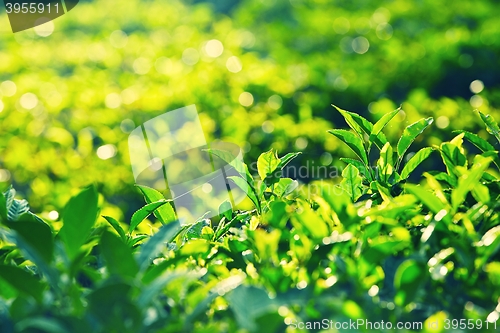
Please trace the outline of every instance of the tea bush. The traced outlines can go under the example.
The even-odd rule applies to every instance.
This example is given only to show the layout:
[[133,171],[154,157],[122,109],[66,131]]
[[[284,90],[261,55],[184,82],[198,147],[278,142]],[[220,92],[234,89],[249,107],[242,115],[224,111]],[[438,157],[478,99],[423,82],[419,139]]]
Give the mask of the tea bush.
[[[397,331],[444,332],[470,325],[482,332],[497,332],[500,293],[499,158],[494,143],[471,132],[460,131],[449,141],[423,148],[407,159],[408,149],[419,135],[428,135],[434,119],[424,118],[406,127],[398,141],[393,143],[384,133],[386,126],[401,110],[390,112],[373,124],[358,114],[338,109],[350,128],[329,131],[354,152],[343,160],[347,163],[339,185],[327,180],[300,186],[292,179],[283,177],[286,165],[299,155],[292,152],[281,157],[273,150],[261,154],[257,161],[258,175],[255,180],[245,164],[228,160],[241,176],[231,180],[244,189],[255,208],[241,211],[226,201],[221,205],[218,218],[179,222],[170,201],[154,189],[137,186],[147,204],[135,212],[128,222],[105,215],[105,221],[97,218],[105,204],[94,186],[86,187],[68,201],[62,215],[62,224],[46,221],[30,212],[26,201],[15,198],[16,192],[11,186],[0,198],[0,316],[0,332],[293,332],[319,331],[302,327],[299,323],[320,321],[325,318],[337,323],[361,320],[409,323],[423,322],[423,329],[401,329]],[[442,170],[425,170],[416,184],[407,179],[420,169],[424,160],[431,157],[442,160]],[[500,130],[492,116],[477,112],[488,132],[500,143]],[[149,231],[140,228],[148,218],[155,222]],[[213,157],[225,159],[223,151],[211,150]],[[428,328],[434,321],[440,323],[437,329]],[[361,326],[358,331],[369,332],[374,330]],[[466,141],[472,144],[467,152]]]
[[[475,108],[499,118],[498,58],[500,51],[498,16],[500,8],[494,1],[422,1],[417,4],[410,0],[392,1],[256,0],[230,1],[234,6],[219,10],[223,2],[164,0],[82,0],[72,12],[54,21],[54,32],[45,38],[32,29],[14,34],[8,31],[5,12],[0,13],[0,188],[3,192],[11,182],[42,215],[54,210],[60,212],[74,190],[95,181],[108,203],[106,213],[127,220],[142,200],[134,190],[126,141],[131,129],[169,110],[196,103],[206,137],[233,142],[243,148],[250,161],[256,161],[261,152],[271,148],[281,151],[304,151],[293,163],[321,159],[322,154],[330,157],[336,167],[342,167],[339,157],[346,156],[348,149],[332,136],[322,135],[326,130],[341,126],[342,120],[328,103],[342,105],[372,120],[377,120],[401,104],[406,112],[400,112],[385,133],[390,140],[397,140],[399,123],[412,123],[421,118],[435,117],[434,129],[414,145],[418,147],[440,143],[449,130],[465,130],[482,135],[487,134],[472,113],[464,111]],[[483,88],[470,91],[469,85],[476,80],[484,82]]]

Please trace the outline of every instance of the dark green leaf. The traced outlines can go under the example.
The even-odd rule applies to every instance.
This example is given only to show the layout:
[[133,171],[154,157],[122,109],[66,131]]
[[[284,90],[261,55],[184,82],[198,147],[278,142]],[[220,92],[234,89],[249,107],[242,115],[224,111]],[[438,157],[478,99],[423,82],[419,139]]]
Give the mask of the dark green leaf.
[[369,169],[367,169],[365,165],[361,162],[358,160],[353,159],[349,158],[340,158],[340,160],[346,163],[354,165],[359,171],[360,173],[361,174],[368,178],[369,181],[373,180],[373,177]]
[[125,277],[134,277],[138,271],[138,266],[129,247],[125,243],[112,233],[108,231],[104,231],[103,236],[102,234],[100,245],[102,253],[107,263],[107,267],[110,273]]
[[500,142],[500,129],[497,123],[491,115],[485,115],[479,111],[477,111],[485,124],[487,129],[489,133],[494,135],[496,139]]
[[363,117],[355,113],[351,112],[341,109],[336,106],[332,104],[333,108],[334,106],[344,118],[349,126],[358,134],[359,138],[363,138],[364,134],[369,135],[371,134],[374,125]]
[[46,223],[38,219],[32,213],[25,213],[14,222],[9,222],[9,227],[17,232],[31,248],[36,251],[39,255],[47,264],[51,262],[54,248],[54,244],[52,235],[52,231]]
[[43,284],[35,277],[31,274],[24,270],[18,267],[6,265],[0,265],[0,278],[2,278],[13,287],[20,292],[33,297],[38,301],[42,301],[42,293],[45,288]]
[[230,307],[234,314],[239,326],[252,332],[257,331],[258,327],[255,320],[260,316],[271,311],[277,311],[279,304],[277,300],[271,299],[265,290],[251,286],[244,286],[242,285],[237,288],[226,297]]
[[434,150],[433,148],[429,147],[425,147],[420,150],[408,160],[408,161],[405,165],[401,173],[401,178],[404,179],[408,178],[411,173],[425,160],[427,159]]
[[115,219],[111,217],[107,216],[103,216],[111,226],[115,229],[122,239],[122,240],[126,240],[126,237],[125,232],[118,221]]
[[59,233],[60,236],[64,243],[69,256],[69,257],[74,258],[81,246],[85,243],[96,220],[98,211],[98,194],[95,186],[90,186],[83,190],[77,195],[71,198],[67,205],[64,207],[63,218],[64,223]]
[[328,132],[341,140],[350,147],[353,151],[361,160],[367,167],[368,164],[368,158],[362,140],[357,136],[351,132],[344,130],[329,130]]
[[400,306],[405,306],[414,300],[420,288],[425,282],[427,275],[425,265],[410,259],[403,262],[398,268],[395,274],[394,281],[394,285],[397,291],[395,298],[395,303]]
[[161,227],[149,240],[141,245],[140,250],[136,258],[139,265],[141,271],[144,271],[150,264],[153,259],[155,259],[157,254],[161,252],[167,242],[171,242],[178,234],[182,228],[178,221],[174,221],[170,223]]

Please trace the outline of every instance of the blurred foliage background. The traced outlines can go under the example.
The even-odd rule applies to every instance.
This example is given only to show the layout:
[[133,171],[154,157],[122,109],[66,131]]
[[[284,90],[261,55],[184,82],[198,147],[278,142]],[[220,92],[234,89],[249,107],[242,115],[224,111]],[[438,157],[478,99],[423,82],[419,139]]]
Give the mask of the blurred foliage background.
[[[244,149],[246,162],[255,161],[260,152],[275,148],[281,153],[303,151],[301,163],[312,161],[325,165],[344,165],[337,158],[351,154],[341,142],[325,132],[329,129],[346,126],[331,104],[359,113],[374,121],[402,104],[403,111],[387,130],[394,140],[406,125],[423,117],[434,116],[436,122],[421,144],[435,144],[452,138],[451,130],[462,129],[487,136],[473,108],[499,117],[500,93],[500,27],[498,20],[500,9],[496,1],[427,1],[306,0],[176,1],[98,0],[82,2],[71,12],[43,26],[14,34],[10,32],[5,12],[0,17],[0,185],[2,190],[11,182],[29,200],[34,212],[56,219],[62,206],[79,187],[96,181],[108,203],[105,213],[119,218],[139,207],[142,201],[135,188],[128,155],[127,136],[136,126],[167,111],[196,103],[207,139],[218,138],[238,144]],[[411,148],[416,152],[419,142]]]

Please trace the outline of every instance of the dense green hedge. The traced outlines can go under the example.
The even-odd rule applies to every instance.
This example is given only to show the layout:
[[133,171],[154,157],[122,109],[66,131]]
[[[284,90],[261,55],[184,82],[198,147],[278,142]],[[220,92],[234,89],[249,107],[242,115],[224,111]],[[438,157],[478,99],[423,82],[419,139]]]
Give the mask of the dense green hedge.
[[[156,190],[142,186],[138,187],[148,204],[135,212],[128,224],[105,215],[106,222],[95,222],[101,205],[95,186],[86,188],[67,202],[62,218],[64,224],[48,223],[28,211],[27,201],[15,199],[12,187],[0,197],[0,262],[0,330],[4,332],[290,332],[307,332],[310,325],[333,325],[361,320],[389,324],[420,322],[424,328],[397,331],[450,332],[466,323],[483,332],[495,332],[499,316],[500,264],[498,251],[500,247],[498,155],[491,143],[470,132],[463,132],[437,146],[424,148],[405,161],[404,157],[417,137],[431,126],[433,118],[422,119],[406,128],[397,143],[388,141],[383,129],[401,110],[390,112],[374,124],[357,114],[338,109],[352,130],[335,129],[329,132],[344,141],[357,157],[348,160],[339,186],[324,181],[298,188],[295,180],[280,177],[282,169],[299,154],[293,153],[280,157],[272,150],[262,154],[256,162],[260,179],[254,181],[245,166],[236,160],[230,161],[241,177],[236,183],[245,189],[255,208],[247,211],[233,209],[228,201],[220,206],[219,218],[180,225],[169,202]],[[442,161],[446,171],[426,170],[422,185],[409,183],[408,177],[423,161],[431,156]],[[500,142],[500,129],[491,116],[478,113],[490,133]],[[158,222],[146,233],[136,230],[153,212]],[[463,146],[466,141],[475,145],[475,152],[467,152]],[[358,332],[375,331],[359,322]],[[211,150],[214,158],[226,156],[220,151]]]

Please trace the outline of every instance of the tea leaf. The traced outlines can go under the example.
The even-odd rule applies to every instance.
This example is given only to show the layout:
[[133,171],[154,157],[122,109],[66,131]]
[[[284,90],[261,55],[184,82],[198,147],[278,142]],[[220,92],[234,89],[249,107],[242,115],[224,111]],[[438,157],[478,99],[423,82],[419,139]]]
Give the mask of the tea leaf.
[[329,130],[328,132],[343,141],[361,160],[366,167],[368,164],[368,158],[362,140],[354,134],[348,131],[344,130],[340,130],[336,129],[337,130]]
[[60,236],[66,247],[68,254],[71,258],[75,257],[81,246],[85,243],[96,220],[98,212],[98,194],[95,186],[90,186],[83,190],[77,195],[70,199],[63,212],[63,219],[64,223],[59,233]]
[[425,160],[427,159],[434,150],[433,148],[429,147],[425,147],[420,150],[411,157],[405,165],[402,171],[401,172],[401,178],[404,179],[408,178],[411,173]]
[[[171,205],[161,205],[157,209],[153,211],[154,215],[159,219],[161,223],[166,224],[176,220],[176,216],[174,211]],[[146,186],[140,185],[136,185],[141,191],[144,197],[146,202],[149,204],[160,201],[165,199],[164,195],[158,191],[152,188]]]
[[404,154],[417,137],[433,122],[433,117],[428,117],[430,118],[422,119],[406,127],[401,137],[398,142],[397,147],[397,152],[400,159],[402,158]]

